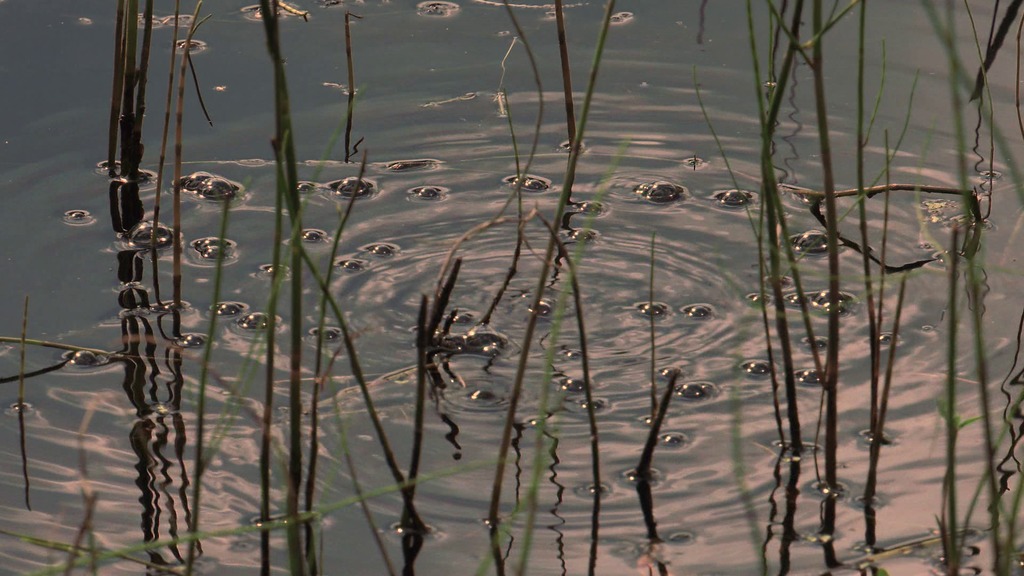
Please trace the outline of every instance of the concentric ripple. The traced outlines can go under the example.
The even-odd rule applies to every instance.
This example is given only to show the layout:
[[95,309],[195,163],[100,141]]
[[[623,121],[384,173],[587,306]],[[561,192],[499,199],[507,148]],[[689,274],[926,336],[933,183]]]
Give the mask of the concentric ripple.
[[74,226],[84,226],[92,224],[96,222],[96,218],[91,215],[88,211],[80,209],[73,209],[65,212],[62,219],[64,223]]

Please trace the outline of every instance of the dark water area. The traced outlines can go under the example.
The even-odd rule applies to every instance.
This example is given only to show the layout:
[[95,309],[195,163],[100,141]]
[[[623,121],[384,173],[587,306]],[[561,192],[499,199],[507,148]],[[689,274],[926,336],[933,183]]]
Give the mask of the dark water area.
[[[600,440],[602,490],[597,547],[591,547],[594,505],[588,422],[573,302],[556,341],[551,340],[565,268],[552,277],[518,408],[500,510],[511,532],[500,540],[508,572],[526,559],[533,574],[604,574],[855,574],[866,557],[870,351],[861,256],[849,246],[839,252],[848,307],[841,316],[838,496],[820,493],[820,456],[809,450],[799,461],[781,457],[762,316],[751,296],[759,291],[758,245],[752,225],[760,208],[760,127],[745,8],[739,2],[619,1],[601,66],[572,195],[579,205],[558,225],[569,248],[587,244],[578,270]],[[19,345],[0,341],[0,573],[62,573],[67,550],[17,538],[16,534],[71,546],[91,509],[87,543],[134,559],[104,559],[101,574],[164,574],[182,567],[188,544],[167,544],[189,531],[202,339],[216,313],[206,417],[209,466],[202,480],[202,544],[196,574],[256,574],[261,556],[258,524],[260,428],[266,355],[259,328],[270,306],[275,195],[273,78],[262,25],[244,1],[208,2],[193,61],[212,126],[205,121],[190,81],[185,101],[183,170],[197,185],[182,201],[185,310],[170,315],[171,252],[161,249],[156,277],[147,253],[115,230],[105,172],[114,11],[110,1],[0,0],[0,190],[6,202],[0,213],[0,336],[18,338],[28,296],[27,338],[137,356],[129,360],[30,345],[25,356],[25,407],[18,404]],[[321,265],[336,264],[331,290],[346,314],[377,409],[402,466],[412,452],[416,325],[420,294],[433,292],[449,250],[467,231],[497,215],[512,192],[518,163],[505,113],[510,111],[522,163],[529,151],[540,100],[533,72],[504,7],[490,1],[458,0],[455,10],[413,0],[322,2],[296,4],[310,16],[280,19],[301,180],[307,181],[304,243]],[[486,327],[479,327],[509,267],[516,239],[514,202],[507,222],[485,229],[461,246],[462,271],[451,298],[454,339],[436,355],[443,386],[434,390],[427,413],[417,508],[431,530],[414,560],[402,555],[401,503],[344,352],[339,354],[317,405],[321,420],[317,504],[328,507],[317,533],[323,574],[387,574],[372,533],[377,530],[393,563],[422,575],[494,572],[486,519],[498,448],[547,236],[531,222],[519,268]],[[1019,427],[1020,205],[1015,159],[1022,151],[1014,103],[1014,49],[1010,38],[989,73],[994,132],[975,103],[951,103],[948,62],[925,10],[915,1],[869,7],[865,75],[869,113],[881,88],[865,162],[869,182],[883,175],[888,137],[892,182],[957,187],[959,162],[991,208],[983,243],[984,347],[994,428]],[[907,547],[876,562],[891,574],[943,573],[936,536],[945,470],[945,425],[937,406],[948,371],[949,272],[940,257],[964,211],[955,197],[904,191],[890,194],[887,260],[893,267],[929,260],[908,276],[874,510],[876,548]],[[540,0],[524,0],[514,9],[538,62],[544,109],[522,205],[551,217],[565,177],[567,136],[554,17]],[[826,77],[837,189],[856,187],[856,9],[826,37]],[[810,69],[799,63],[780,116],[773,158],[781,182],[795,188],[823,188]],[[635,470],[650,426],[651,314],[655,314],[655,381],[662,390],[677,371],[676,389],[655,451],[650,491],[657,538],[651,535]],[[819,224],[799,194],[783,200],[809,294],[828,288]],[[155,27],[142,168],[157,170],[172,24]],[[568,4],[565,10],[578,111],[605,5],[594,1]],[[287,329],[280,329],[276,364],[274,510],[283,515],[288,415]],[[956,411],[970,418],[980,414],[976,358],[960,281]],[[984,476],[981,424],[960,431],[957,472],[963,514]],[[357,89],[351,134],[358,150],[345,162],[346,67],[343,36],[346,9],[363,16],[351,25]],[[304,415],[310,411],[319,296],[311,281],[304,292]],[[982,504],[973,514],[964,565],[986,574],[992,562]],[[805,440],[813,445],[822,387],[810,378],[798,385]],[[233,184],[220,301],[213,292],[223,186]],[[972,78],[978,62],[971,23],[958,12],[957,45]],[[1011,432],[995,448],[1008,487],[1021,481]],[[761,72],[769,56],[767,11],[754,3]],[[328,259],[339,217],[352,193],[359,196],[333,262]],[[794,324],[797,368],[814,368],[801,323]],[[536,486],[536,531],[527,551],[523,530],[531,487]],[[858,239],[856,205],[842,199],[843,236]],[[868,200],[871,238],[882,237],[883,198]],[[358,505],[347,450],[363,491],[383,491],[367,500],[373,528]],[[285,535],[272,535],[274,573],[287,573]],[[987,38],[992,6],[976,2],[974,16],[981,43]],[[822,511],[830,497],[836,505],[835,531],[821,536]],[[160,219],[170,221],[171,162],[167,162]],[[886,326],[890,325],[898,280],[886,280]],[[825,335],[823,300],[811,306],[816,335]],[[151,218],[156,183],[141,185],[146,219]],[[648,288],[652,233],[655,237],[654,310]],[[328,320],[327,351],[340,349],[336,324]],[[367,190],[352,189],[365,151]],[[963,113],[966,137],[958,143],[954,113]],[[288,321],[286,282],[277,315]],[[171,3],[158,3],[157,17],[170,16]]]

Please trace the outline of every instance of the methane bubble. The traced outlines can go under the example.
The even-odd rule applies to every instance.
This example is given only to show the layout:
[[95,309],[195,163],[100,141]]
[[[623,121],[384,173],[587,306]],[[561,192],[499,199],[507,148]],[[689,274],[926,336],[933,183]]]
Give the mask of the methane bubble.
[[634,19],[634,14],[630,12],[623,11],[612,14],[609,19],[609,23],[613,25],[620,25],[628,23]]
[[301,194],[309,194],[317,191],[321,188],[320,184],[315,182],[309,181],[299,181],[297,184],[297,191]]
[[709,163],[705,160],[696,156],[692,156],[687,158],[682,162],[685,167],[695,171],[705,168]]
[[811,230],[791,237],[790,240],[794,250],[798,253],[819,255],[828,252],[828,244],[826,232],[819,230]]
[[346,272],[353,273],[365,271],[369,268],[370,264],[367,260],[356,258],[340,258],[334,261],[334,266]]
[[197,54],[206,50],[208,46],[206,43],[200,40],[192,39],[190,40],[181,40],[176,43],[175,48],[179,53],[184,52],[187,43],[189,50],[189,54]]
[[[141,249],[147,249],[152,246],[153,230],[152,222],[148,221],[142,221],[135,225],[127,234],[127,242],[132,248]],[[173,233],[171,229],[162,223],[157,226],[156,233],[156,247],[159,249],[170,247],[173,243]]]
[[242,185],[220,176],[200,171],[181,178],[179,182],[182,189],[199,197],[207,200],[216,201],[229,200],[236,197],[242,190]]
[[814,369],[802,369],[794,372],[794,378],[797,383],[809,386],[816,387],[820,386],[822,383],[818,371]]
[[743,372],[749,376],[754,377],[761,377],[768,376],[771,372],[771,365],[768,361],[762,360],[749,360],[742,363],[740,367]]
[[195,255],[202,260],[215,261],[220,257],[224,260],[232,260],[236,258],[236,251],[237,243],[231,240],[214,237],[207,237],[194,240],[190,245]]
[[394,256],[399,252],[400,248],[394,244],[382,242],[366,245],[360,249],[367,253],[380,258],[389,258]]
[[348,177],[346,178],[328,183],[327,186],[336,196],[343,198],[364,198],[374,196],[377,192],[377,186],[374,181],[366,179],[361,179],[357,177]]
[[309,336],[314,340],[315,340],[322,336],[322,340],[325,342],[332,342],[339,341],[342,336],[342,331],[339,327],[326,326],[321,333],[320,328],[313,328],[309,330]]
[[85,226],[96,222],[96,219],[88,211],[79,209],[75,209],[64,212],[63,221],[67,224],[75,226]]
[[260,312],[250,312],[240,317],[236,322],[239,327],[245,330],[252,331],[257,331],[266,329],[269,324],[269,317],[266,313]]
[[640,314],[647,317],[661,318],[666,316],[669,314],[670,308],[667,304],[660,302],[639,302],[634,304],[634,309]]
[[216,315],[222,317],[232,317],[240,315],[248,310],[248,305],[241,302],[231,301],[224,301],[216,304],[212,307],[213,310]]
[[422,16],[435,17],[450,17],[460,10],[460,6],[454,2],[435,0],[434,1],[422,2],[417,5],[417,13]]
[[728,208],[741,208],[753,202],[754,198],[754,193],[745,190],[729,189],[716,192],[713,196],[718,205]]
[[549,190],[551,186],[551,180],[540,176],[530,175],[526,175],[520,178],[515,175],[504,177],[503,182],[514,188],[521,183],[521,188],[523,191],[540,193]]
[[440,165],[442,161],[433,159],[414,159],[410,160],[399,160],[390,162],[386,164],[386,170],[394,172],[402,172],[418,170],[436,170]]
[[327,232],[323,230],[314,228],[310,228],[308,229],[304,229],[301,234],[301,241],[308,244],[323,244],[328,242],[330,238]]
[[[845,292],[838,292],[838,314],[841,316],[847,316],[852,314],[856,300],[853,295]],[[813,308],[826,313],[830,311],[831,307],[829,294],[829,290],[823,290],[811,296],[811,303]]]
[[108,363],[109,359],[106,355],[97,353],[89,350],[79,350],[75,351],[70,351],[64,354],[64,359],[71,365],[85,368],[102,366]]
[[680,432],[667,432],[659,435],[659,444],[664,447],[669,448],[677,448],[686,445],[689,441],[686,435]]
[[663,204],[672,203],[684,199],[688,193],[685,187],[665,181],[655,181],[638,185],[634,188],[634,192],[639,196],[650,203],[659,204]]
[[675,394],[682,399],[692,401],[703,400],[717,395],[717,388],[712,382],[699,381],[695,382],[689,382],[676,385]]
[[197,333],[188,333],[182,335],[174,340],[174,344],[182,348],[202,348],[206,343],[206,339],[205,335]]
[[714,309],[711,305],[705,304],[693,304],[682,307],[681,311],[684,316],[692,319],[703,320],[712,318],[714,315]]
[[448,196],[449,189],[441,186],[425,185],[412,188],[408,191],[408,197],[410,200],[423,201],[436,201],[443,200]]

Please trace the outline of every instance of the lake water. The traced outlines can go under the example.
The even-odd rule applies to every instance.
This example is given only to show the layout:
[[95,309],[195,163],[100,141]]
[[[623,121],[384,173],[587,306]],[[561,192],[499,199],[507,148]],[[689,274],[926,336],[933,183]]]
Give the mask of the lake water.
[[[820,536],[822,501],[813,454],[794,464],[780,459],[770,379],[743,367],[768,360],[759,309],[747,297],[759,290],[758,249],[747,208],[758,214],[760,130],[744,3],[679,0],[619,1],[600,72],[572,199],[602,206],[589,233],[585,211],[560,223],[569,246],[590,237],[579,272],[596,401],[604,488],[596,549],[591,544],[593,503],[589,434],[574,321],[552,342],[552,318],[541,315],[504,481],[502,515],[526,501],[533,471],[544,350],[555,348],[553,399],[528,570],[532,574],[583,574],[596,552],[596,574],[810,574],[826,572],[831,549],[849,574],[865,553],[864,484],[868,469],[869,335],[859,253],[842,250],[843,289],[857,298],[842,319],[838,477],[844,485],[830,542]],[[162,253],[158,274],[112,226],[108,180],[96,165],[106,157],[114,13],[110,1],[1,0],[0,187],[7,203],[0,213],[0,336],[19,337],[25,296],[29,297],[27,337],[141,356],[94,366],[64,361],[60,349],[27,349],[24,418],[18,417],[19,346],[1,345],[0,513],[3,531],[70,545],[84,522],[83,485],[96,495],[89,537],[105,551],[184,536],[192,513],[196,395],[202,349],[176,337],[171,316],[158,308],[171,297],[171,253]],[[331,289],[346,313],[387,433],[404,467],[413,439],[415,332],[420,293],[432,292],[447,253],[462,234],[498,213],[511,191],[517,163],[507,120],[495,95],[503,82],[524,160],[538,112],[537,85],[505,9],[488,1],[458,0],[458,10],[443,17],[411,0],[368,1],[302,5],[311,17],[281,20],[301,179],[321,184],[308,196],[303,226],[333,234],[346,201],[326,184],[359,174],[358,161],[345,162],[346,73],[343,26],[346,8],[363,17],[352,25],[357,95],[351,133],[377,191],[358,201],[337,253],[352,269],[338,269]],[[214,339],[207,423],[217,450],[203,479],[201,530],[229,530],[257,522],[264,354],[244,315],[268,310],[274,222],[273,81],[262,25],[241,1],[208,2],[194,63],[212,127],[204,119],[190,85],[186,103],[183,172],[210,172],[245,186],[232,205],[221,300],[244,304],[238,316],[220,316]],[[908,125],[891,167],[891,181],[956,187],[961,156],[974,186],[993,168],[992,213],[984,242],[984,324],[993,416],[1019,426],[1018,387],[1021,210],[1012,170],[1021,149],[1014,108],[1014,41],[1008,40],[990,72],[995,126],[1008,143],[993,153],[976,105],[962,105],[968,133],[962,157],[953,121],[947,60],[920,3],[900,1],[870,8],[865,60],[869,104],[885,81],[865,158],[870,179],[884,170],[885,135],[893,146]],[[488,326],[508,339],[498,353],[440,352],[444,388],[435,390],[427,415],[417,509],[432,529],[416,557],[403,559],[401,537],[389,528],[401,518],[401,501],[394,492],[370,499],[368,506],[392,562],[423,575],[492,571],[486,519],[496,456],[546,237],[534,220],[516,273]],[[875,547],[923,542],[877,563],[891,574],[941,573],[941,548],[933,543],[945,465],[945,425],[936,406],[947,373],[948,271],[936,260],[917,269],[908,281],[880,470]],[[328,504],[354,496],[346,449],[364,489],[387,488],[393,481],[342,352],[322,395],[318,502]],[[553,214],[568,158],[555,23],[539,0],[525,0],[515,10],[538,61],[545,110],[530,174],[550,188],[523,192],[524,207]],[[826,77],[838,188],[856,186],[856,19],[851,14],[827,36]],[[932,258],[951,242],[952,223],[963,211],[953,197],[892,193],[887,260],[895,266]],[[506,222],[469,240],[451,305],[462,313],[452,332],[463,335],[487,311],[512,261],[516,226]],[[774,162],[787,185],[822,188],[810,69],[801,63],[781,113]],[[656,367],[681,372],[654,457],[653,512],[659,538],[650,538],[633,475],[648,433],[651,323],[637,307],[647,302],[652,233],[655,237]],[[203,334],[212,320],[214,267],[192,244],[217,235],[222,203],[186,194],[182,334]],[[352,504],[328,513],[319,527],[323,574],[387,573],[361,508]],[[203,537],[198,574],[254,574],[260,565],[258,533]],[[565,8],[577,106],[582,97],[604,6],[593,0]],[[143,167],[156,169],[172,26],[155,28]],[[8,536],[0,538],[0,573],[33,573],[65,562],[66,551]],[[160,545],[125,559],[103,563],[102,574],[159,574],[182,563],[187,545]],[[985,468],[979,423],[961,431],[958,475],[964,512]],[[959,412],[967,417],[980,413],[970,331],[965,324],[958,341]],[[805,382],[799,390],[805,437],[812,443],[821,386]],[[521,512],[502,543],[507,570],[514,571],[525,549]],[[792,234],[821,228],[803,202],[790,194],[785,200]],[[654,203],[633,190],[661,180],[687,188],[674,202]],[[277,409],[275,486],[283,486],[288,413]],[[981,574],[992,562],[980,531],[969,538],[965,564]],[[959,6],[957,46],[975,71],[976,50],[966,12]],[[802,263],[809,291],[826,288],[825,259],[810,253]],[[287,406],[286,332],[280,332],[276,406]],[[996,448],[1011,488],[1018,483],[1013,436]],[[768,18],[760,6],[755,17],[762,67],[767,56]],[[874,242],[881,238],[882,196],[868,202]],[[318,296],[310,289],[304,298],[306,331],[316,327]],[[273,567],[286,572],[284,533],[273,533]],[[718,197],[737,186],[752,192],[747,205],[730,206]],[[993,8],[975,2],[978,33],[985,42]],[[730,174],[700,108],[697,87],[736,180]],[[312,387],[314,338],[307,336],[305,380]],[[855,209],[840,226],[849,238],[858,238]],[[797,347],[797,366],[813,367],[809,347]],[[329,258],[330,242],[309,243],[314,256]],[[149,218],[155,193],[152,185],[141,194]],[[161,218],[170,219],[169,194],[163,194]],[[284,510],[284,489],[274,493],[275,509]],[[814,318],[817,335],[826,333],[823,314]],[[980,506],[970,525],[985,528]],[[891,307],[897,280],[885,284]],[[564,268],[550,285],[564,285]]]

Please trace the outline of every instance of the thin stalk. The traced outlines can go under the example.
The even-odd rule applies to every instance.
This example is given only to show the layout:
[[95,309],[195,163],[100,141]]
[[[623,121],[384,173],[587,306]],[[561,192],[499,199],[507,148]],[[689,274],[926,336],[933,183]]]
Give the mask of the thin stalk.
[[[143,39],[137,78],[138,92],[136,96],[134,115],[134,120],[131,137],[131,145],[133,156],[133,172],[129,176],[135,179],[139,178],[139,167],[143,157],[142,131],[146,108],[146,90],[148,82],[148,72],[152,38],[153,0],[146,0],[144,15],[144,28]],[[154,233],[156,229],[154,225]]]
[[291,519],[287,531],[290,568],[293,575],[304,575],[305,567],[302,561],[301,537],[297,520],[299,515],[298,492],[302,477],[301,391],[302,253],[301,243],[297,240],[301,229],[301,213],[297,188],[297,165],[290,113],[290,106],[278,25],[277,2],[271,8],[271,0],[260,0],[269,54],[273,63],[275,103],[275,135],[272,141],[278,168],[277,191],[283,197],[288,213],[292,232],[289,250],[291,266],[291,324],[289,363],[289,434],[290,438],[286,508],[286,514]]
[[30,496],[30,485],[28,469],[28,461],[26,447],[26,434],[24,418],[27,407],[25,403],[25,389],[26,341],[29,305],[29,297],[27,294],[24,299],[19,356],[19,381],[17,407],[19,426],[19,438],[23,480],[24,484],[24,494],[26,509],[32,511]]
[[120,124],[121,154],[121,176],[130,181],[136,180],[138,176],[138,161],[133,139],[134,126],[136,118],[133,108],[137,80],[136,59],[138,28],[138,0],[127,0],[124,19],[123,55],[124,61]]
[[186,66],[191,46],[191,41],[199,22],[198,15],[202,5],[202,0],[198,0],[194,10],[192,23],[186,36],[178,78],[174,154],[175,152],[173,191],[173,263],[172,279],[173,305],[176,310],[181,310],[182,252],[181,196],[183,124],[185,79]]
[[959,424],[956,414],[956,377],[957,363],[956,359],[958,315],[957,292],[958,264],[957,248],[959,236],[959,228],[954,228],[952,234],[951,248],[948,254],[948,298],[946,311],[948,319],[947,360],[945,391],[942,408],[946,426],[946,468],[942,489],[943,500],[946,505],[943,511],[940,528],[942,537],[947,573],[953,575],[959,573],[961,551],[957,535],[958,515],[956,480],[956,446]]
[[[158,228],[160,220],[161,201],[163,186],[164,168],[170,123],[170,117],[174,87],[174,71],[177,53],[175,47],[177,43],[179,13],[180,9],[180,0],[175,0],[174,21],[170,54],[170,61],[168,69],[167,89],[165,99],[163,125],[157,171],[157,179],[153,210],[153,232],[151,246],[155,261]],[[156,295],[159,302],[159,291]],[[156,273],[154,265],[154,278]],[[155,286],[160,285],[154,281]]]
[[[825,376],[823,384],[826,398],[825,473],[829,489],[835,489],[838,484],[836,475],[838,438],[837,433],[838,405],[837,391],[840,341],[839,336],[839,305],[840,293],[839,242],[836,201],[830,138],[828,124],[828,110],[825,98],[823,46],[820,39],[813,44],[812,68],[818,128],[826,212],[826,232],[828,244],[828,346],[826,351]],[[820,38],[824,31],[822,0],[815,0],[813,4],[812,17],[814,34]]]
[[576,123],[573,99],[571,75],[564,18],[563,0],[554,0],[555,11],[563,86],[568,140],[571,146],[577,145],[576,138]]
[[[533,304],[523,338],[523,343],[516,371],[516,376],[510,396],[508,412],[504,422],[487,519],[493,528],[498,525],[498,514],[505,466],[511,441],[512,427],[525,375],[530,348],[534,338],[540,301],[543,297],[546,287],[555,249],[555,240],[549,239],[535,290]],[[615,4],[615,0],[609,0],[603,19],[588,83],[575,142],[571,150],[562,191],[557,205],[553,222],[561,222],[570,194],[579,155],[579,144],[585,129],[610,20]],[[507,10],[522,38],[522,32],[507,1],[505,0]],[[524,46],[529,46],[524,39]]]
[[[118,136],[118,121],[120,114],[122,93],[124,82],[124,64],[125,0],[117,0],[116,11],[113,59],[113,76],[108,128],[108,137],[107,166],[108,176],[112,178],[118,175],[115,164]],[[131,22],[130,26],[137,26],[137,22]]]
[[651,409],[650,418],[653,423],[658,407],[658,399],[656,377],[656,348],[655,325],[654,296],[655,256],[655,247],[656,233],[652,232],[650,241],[648,291],[649,293],[648,311],[649,337],[650,347],[649,372],[650,380],[649,384],[650,392]]
[[[787,404],[790,449],[797,454],[802,451],[803,445],[796,394],[796,383],[793,374],[792,346],[782,289],[782,276],[780,248],[784,244],[779,237],[780,231],[787,236],[784,214],[775,169],[772,163],[773,135],[784,92],[790,77],[795,56],[800,49],[796,41],[801,23],[803,8],[803,0],[796,0],[790,30],[780,21],[780,28],[785,30],[790,39],[776,84],[771,93],[767,108],[761,98],[762,85],[751,1],[747,0],[748,28],[761,126],[761,145],[760,164],[762,180],[762,197],[765,203],[765,224],[768,234],[768,281],[771,286],[775,310],[775,323],[782,357]],[[797,268],[791,266],[798,292],[802,295]],[[777,368],[772,364],[773,382],[776,381]],[[791,249],[786,253],[791,259]]]
[[346,59],[347,67],[347,106],[346,125],[344,141],[345,151],[345,162],[349,161],[351,156],[354,152],[350,146],[353,117],[356,91],[354,75],[354,68],[350,24],[352,18],[361,19],[362,17],[346,10],[344,27]]
[[[274,218],[272,262],[271,294],[268,303],[266,337],[265,383],[261,427],[260,476],[261,493],[260,504],[260,522],[269,522],[271,517],[270,506],[270,474],[272,466],[270,455],[272,443],[272,434],[274,395],[274,386],[276,371],[276,346],[278,289],[283,277],[281,258],[281,248],[283,237],[283,196],[276,193]],[[261,532],[261,576],[270,576],[270,532]]]

